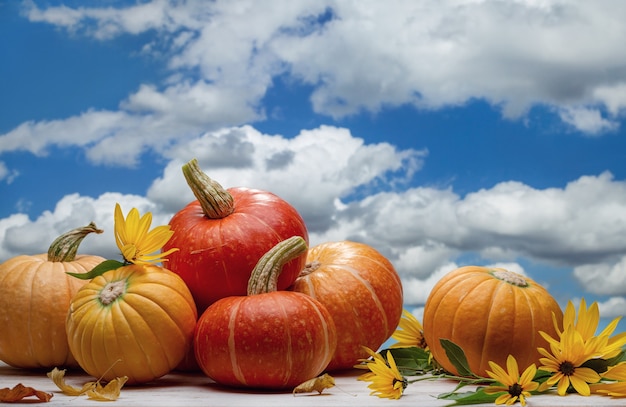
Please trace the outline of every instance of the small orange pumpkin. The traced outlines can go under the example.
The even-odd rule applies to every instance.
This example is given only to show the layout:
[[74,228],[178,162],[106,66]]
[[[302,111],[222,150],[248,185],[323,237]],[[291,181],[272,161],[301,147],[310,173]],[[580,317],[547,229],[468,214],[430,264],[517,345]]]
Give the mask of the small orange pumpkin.
[[441,339],[447,339],[463,349],[472,373],[486,377],[489,360],[505,367],[509,353],[514,356],[522,370],[534,363],[538,364],[540,356],[536,348],[548,346],[538,331],[543,331],[556,338],[552,314],[556,316],[558,324],[562,324],[563,315],[560,306],[547,290],[531,279],[505,269],[476,266],[465,266],[452,271],[442,278],[433,288],[425,304],[423,320],[424,336],[435,360],[446,370],[455,374],[459,373],[449,360],[440,342]]
[[92,223],[84,227],[74,229],[60,236],[51,245],[47,254],[22,255],[11,258],[0,265],[0,326],[4,327],[0,332],[0,359],[11,366],[22,368],[49,368],[59,366],[74,367],[78,366],[68,347],[65,329],[65,320],[71,298],[85,283],[66,274],[67,272],[84,273],[103,261],[103,257],[91,255],[77,255],[77,250],[84,237],[91,232],[103,233]]
[[80,366],[89,374],[107,381],[123,376],[128,376],[128,384],[137,384],[149,382],[170,372],[183,360],[191,344],[197,318],[197,312],[192,295],[181,278],[169,270],[153,265],[136,265],[132,264],[108,271],[96,277],[78,291],[72,300],[67,315],[66,328],[70,348]]
[[309,380],[323,372],[334,354],[337,338],[333,319],[324,306],[308,295],[291,291],[277,290],[279,276],[286,263],[306,253],[307,243],[301,236],[294,236],[277,244],[261,257],[250,276],[247,296],[232,296],[223,298],[210,305],[198,319],[195,336],[195,353],[198,364],[206,375],[221,385],[279,390],[292,389],[304,381]]
[[393,334],[401,318],[403,307],[403,291],[401,281],[391,262],[371,246],[361,243],[348,241],[322,243],[310,249],[307,256],[307,265],[291,288],[296,291],[308,294],[323,304],[334,318],[338,338],[337,349],[326,370],[334,370],[351,368],[361,360],[369,357],[363,346],[376,350]]

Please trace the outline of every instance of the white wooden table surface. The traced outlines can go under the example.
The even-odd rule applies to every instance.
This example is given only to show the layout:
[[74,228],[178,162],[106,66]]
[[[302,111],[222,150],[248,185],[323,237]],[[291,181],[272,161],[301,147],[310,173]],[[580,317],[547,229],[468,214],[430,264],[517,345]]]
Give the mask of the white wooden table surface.
[[[446,406],[448,402],[436,398],[437,395],[455,389],[456,382],[441,380],[426,381],[410,384],[400,400],[383,399],[369,395],[368,383],[356,380],[357,376],[364,371],[358,370],[334,374],[336,386],[326,390],[321,394],[303,394],[259,392],[236,390],[218,386],[201,373],[171,373],[159,379],[152,384],[138,387],[125,386],[122,390],[120,398],[114,402],[105,402],[89,400],[86,396],[73,397],[62,394],[55,385],[46,375],[46,371],[35,372],[12,368],[0,362],[0,388],[12,387],[19,383],[54,394],[50,402],[41,404],[53,406],[105,406],[109,405],[130,406],[164,406],[257,407],[270,406],[274,407],[291,406],[376,406],[397,407]],[[587,397],[572,395],[562,397],[555,395],[534,395],[527,399],[529,406],[626,406],[626,400],[594,395]],[[94,378],[69,370],[66,374],[66,383],[78,387]]]

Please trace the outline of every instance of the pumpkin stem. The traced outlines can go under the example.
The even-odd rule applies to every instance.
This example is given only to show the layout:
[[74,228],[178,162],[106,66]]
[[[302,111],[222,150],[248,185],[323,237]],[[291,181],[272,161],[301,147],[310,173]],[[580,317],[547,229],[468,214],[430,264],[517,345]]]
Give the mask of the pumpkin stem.
[[520,275],[516,273],[503,269],[495,269],[490,273],[496,278],[513,285],[521,287],[526,287],[529,285],[527,280]]
[[55,262],[69,262],[74,260],[79,246],[83,239],[89,234],[93,232],[98,234],[103,233],[103,230],[97,228],[93,221],[89,225],[71,230],[55,239],[49,248],[48,253],[48,261]]
[[231,214],[234,210],[234,201],[232,195],[216,181],[212,179],[200,169],[197,159],[194,158],[182,167],[182,170],[187,182],[202,208],[205,215],[211,219],[219,219],[224,218]]
[[262,256],[253,270],[250,277],[247,290],[247,295],[252,295],[277,291],[277,281],[284,265],[288,262],[298,257],[307,251],[307,242],[300,236],[293,236],[279,243]]
[[311,262],[306,264],[305,266],[301,271],[298,277],[303,277],[308,275],[312,273],[319,268],[323,264],[317,260],[315,260]]

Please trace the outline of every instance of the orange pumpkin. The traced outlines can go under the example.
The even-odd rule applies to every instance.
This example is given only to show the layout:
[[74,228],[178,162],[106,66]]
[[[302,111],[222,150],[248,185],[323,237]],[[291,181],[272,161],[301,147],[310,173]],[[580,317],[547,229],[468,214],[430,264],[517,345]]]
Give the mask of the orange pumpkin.
[[310,249],[307,258],[307,265],[293,285],[292,289],[312,296],[324,305],[333,317],[336,326],[338,341],[336,351],[326,370],[333,370],[351,368],[361,359],[369,357],[363,346],[376,350],[393,334],[401,318],[403,307],[403,292],[400,278],[390,261],[372,247],[362,243],[347,241],[325,242]]
[[145,383],[169,373],[180,363],[190,347],[197,317],[196,308],[191,293],[181,278],[169,270],[153,265],[128,265],[107,271],[92,280],[77,292],[72,300],[67,315],[66,328],[70,348],[80,366],[90,375],[108,381],[120,376],[128,376],[128,384]]
[[489,360],[505,367],[508,354],[515,356],[521,370],[534,363],[538,365],[540,356],[536,347],[546,347],[547,343],[538,332],[543,331],[556,338],[552,314],[556,316],[558,324],[562,324],[562,310],[556,301],[547,290],[531,279],[505,269],[474,266],[465,266],[452,271],[442,278],[433,288],[425,304],[423,320],[424,337],[436,361],[446,370],[455,374],[459,373],[448,359],[440,342],[441,339],[447,339],[463,349],[472,372],[485,377]]
[[305,294],[277,289],[279,276],[287,262],[306,254],[307,243],[301,236],[294,236],[277,244],[261,257],[250,276],[247,296],[232,296],[223,298],[210,305],[199,318],[195,335],[195,350],[197,362],[206,375],[221,385],[279,390],[290,389],[320,374],[327,366],[335,350],[337,337],[332,317],[321,303]]
[[22,255],[11,258],[0,265],[0,326],[4,327],[0,332],[0,359],[11,366],[22,368],[49,368],[59,366],[76,367],[77,364],[68,347],[65,329],[65,320],[71,297],[86,283],[69,276],[65,272],[84,273],[103,261],[103,257],[91,255],[76,255],[77,250],[84,237],[91,232],[102,233],[92,222],[90,225],[72,230],[62,235],[53,242],[47,254]]

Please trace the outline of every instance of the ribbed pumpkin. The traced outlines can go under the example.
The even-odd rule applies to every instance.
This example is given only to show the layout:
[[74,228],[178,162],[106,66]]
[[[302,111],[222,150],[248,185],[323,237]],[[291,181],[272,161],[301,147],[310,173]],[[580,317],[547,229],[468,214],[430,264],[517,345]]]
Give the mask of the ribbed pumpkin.
[[227,386],[291,390],[297,385],[318,375],[326,368],[334,353],[337,341],[337,336],[332,318],[326,308],[316,300],[305,294],[288,291],[277,291],[278,275],[286,262],[306,252],[306,242],[298,235],[276,244],[259,260],[250,277],[247,296],[232,296],[221,299],[209,306],[199,319],[195,335],[195,352],[197,361],[204,373],[218,383]]
[[[182,277],[191,290],[200,314],[213,302],[228,296],[245,296],[250,275],[258,260],[277,243],[296,235],[308,241],[308,233],[304,221],[294,207],[271,192],[241,187],[225,189],[201,170],[195,158],[183,166],[183,172],[190,187],[197,198],[175,214],[169,223],[175,233],[163,248],[163,252],[175,247],[180,250],[168,256],[168,268]],[[291,285],[305,265],[306,257],[305,253],[287,264],[279,277],[278,289],[285,289]]]
[[538,332],[543,331],[556,338],[552,314],[556,316],[558,324],[562,324],[562,310],[556,301],[547,290],[531,279],[505,269],[476,266],[465,266],[452,271],[443,277],[434,287],[425,304],[423,320],[424,336],[435,360],[447,371],[458,374],[454,366],[449,360],[440,342],[441,339],[446,339],[461,347],[466,355],[470,369],[473,373],[486,377],[489,360],[505,367],[508,354],[515,356],[521,371],[533,363],[538,364],[540,356],[536,347],[547,347],[547,343]]
[[372,247],[366,244],[348,241],[326,242],[310,248],[307,257],[307,265],[291,288],[295,291],[307,294],[321,302],[333,316],[338,336],[337,350],[327,369],[332,370],[351,368],[361,359],[369,357],[363,346],[376,350],[393,334],[401,318],[403,307],[403,291],[400,278],[390,261]]
[[67,315],[66,327],[70,348],[80,366],[90,375],[108,381],[120,376],[128,376],[128,384],[146,383],[167,374],[179,364],[190,348],[197,317],[196,307],[190,292],[181,278],[169,270],[153,265],[127,265],[122,267],[104,272],[79,290],[72,300]]
[[72,230],[62,235],[52,243],[47,254],[22,255],[11,258],[0,265],[0,327],[0,359],[11,366],[22,368],[76,367],[77,364],[68,347],[65,329],[65,320],[71,298],[85,283],[66,274],[66,272],[81,273],[87,272],[105,259],[94,255],[77,255],[77,250],[84,237],[91,232],[103,233],[92,223],[86,226]]

